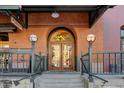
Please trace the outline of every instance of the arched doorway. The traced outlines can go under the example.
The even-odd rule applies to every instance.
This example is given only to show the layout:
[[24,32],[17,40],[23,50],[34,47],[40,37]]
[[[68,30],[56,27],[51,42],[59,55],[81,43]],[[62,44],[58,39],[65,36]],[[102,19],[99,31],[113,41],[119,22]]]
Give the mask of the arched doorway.
[[49,70],[64,71],[71,71],[75,70],[75,40],[73,34],[66,29],[62,28],[61,28],[54,30],[49,36],[48,46],[49,52],[49,57],[48,68]]

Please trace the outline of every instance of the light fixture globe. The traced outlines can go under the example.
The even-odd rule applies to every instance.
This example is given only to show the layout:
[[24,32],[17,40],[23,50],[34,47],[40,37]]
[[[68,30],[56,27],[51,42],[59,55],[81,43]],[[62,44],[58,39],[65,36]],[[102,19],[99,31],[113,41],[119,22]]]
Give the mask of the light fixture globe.
[[87,37],[87,41],[90,42],[94,42],[96,38],[94,34],[88,34]]
[[37,36],[33,34],[31,34],[29,38],[30,41],[32,42],[36,42],[37,40]]
[[54,18],[57,18],[61,15],[57,12],[54,12],[50,15]]

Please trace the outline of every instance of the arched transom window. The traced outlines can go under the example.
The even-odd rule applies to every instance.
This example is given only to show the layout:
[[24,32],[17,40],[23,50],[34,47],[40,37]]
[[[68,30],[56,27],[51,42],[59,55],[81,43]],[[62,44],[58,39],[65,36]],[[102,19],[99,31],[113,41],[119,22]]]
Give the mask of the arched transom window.
[[51,35],[50,40],[52,42],[74,42],[74,39],[71,33],[67,31],[63,30],[65,29],[61,29],[56,31]]

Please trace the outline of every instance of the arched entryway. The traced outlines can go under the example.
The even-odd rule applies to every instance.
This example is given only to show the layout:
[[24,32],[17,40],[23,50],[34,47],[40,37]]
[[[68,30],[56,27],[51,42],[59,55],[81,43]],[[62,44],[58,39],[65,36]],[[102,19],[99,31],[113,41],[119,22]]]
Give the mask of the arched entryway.
[[48,45],[49,54],[48,57],[49,55],[48,68],[49,70],[64,71],[74,71],[75,69],[75,40],[73,35],[69,30],[62,28],[58,28],[60,29],[57,29],[51,32],[49,36]]

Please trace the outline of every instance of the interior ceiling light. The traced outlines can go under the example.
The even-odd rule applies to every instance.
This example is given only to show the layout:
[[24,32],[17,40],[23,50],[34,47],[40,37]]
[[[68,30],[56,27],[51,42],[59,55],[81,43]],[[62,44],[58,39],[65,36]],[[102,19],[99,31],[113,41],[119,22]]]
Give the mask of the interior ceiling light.
[[54,18],[57,18],[61,15],[57,12],[54,12],[50,15]]

